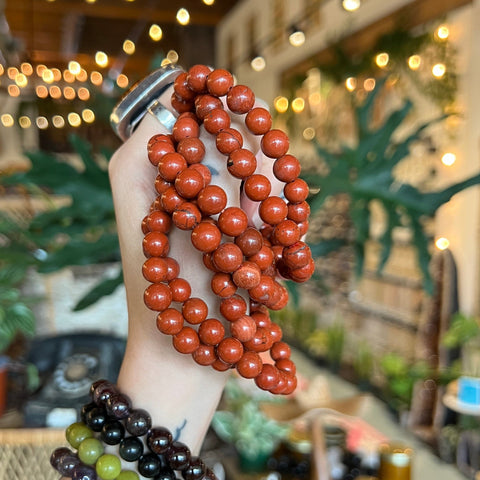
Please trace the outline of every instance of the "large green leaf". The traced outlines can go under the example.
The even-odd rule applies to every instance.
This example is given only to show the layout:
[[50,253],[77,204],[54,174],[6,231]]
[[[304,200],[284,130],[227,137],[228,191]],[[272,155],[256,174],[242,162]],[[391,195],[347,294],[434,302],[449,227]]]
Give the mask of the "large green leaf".
[[103,279],[92,288],[87,294],[83,296],[75,306],[72,310],[77,311],[82,310],[92,305],[102,298],[111,294],[115,291],[117,287],[123,284],[123,273],[121,270],[115,277]]

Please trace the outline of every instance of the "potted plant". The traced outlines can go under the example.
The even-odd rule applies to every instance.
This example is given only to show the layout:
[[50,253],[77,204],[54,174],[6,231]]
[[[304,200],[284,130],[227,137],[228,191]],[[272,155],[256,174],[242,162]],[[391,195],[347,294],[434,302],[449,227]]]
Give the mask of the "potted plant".
[[212,426],[217,435],[224,441],[233,445],[238,455],[240,469],[245,472],[253,472],[262,471],[266,466],[267,461],[290,430],[289,426],[280,423],[268,417],[260,411],[259,404],[261,400],[259,396],[254,397],[244,392],[239,386],[236,380],[232,379],[227,384],[224,396],[225,410],[217,411],[213,417]]

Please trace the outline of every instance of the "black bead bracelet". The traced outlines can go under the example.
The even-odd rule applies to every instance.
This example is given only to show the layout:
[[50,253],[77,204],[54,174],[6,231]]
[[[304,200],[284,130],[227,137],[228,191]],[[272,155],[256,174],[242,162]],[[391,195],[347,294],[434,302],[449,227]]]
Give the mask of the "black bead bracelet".
[[[144,409],[133,409],[129,398],[118,391],[117,387],[105,379],[93,383],[90,389],[92,401],[81,408],[81,421],[70,425],[66,432],[67,441],[76,451],[64,447],[56,449],[51,455],[50,463],[60,474],[75,480],[139,480],[139,475],[156,480],[175,480],[177,471],[184,480],[216,480],[216,476],[211,469],[207,468],[200,458],[192,455],[190,450],[185,444],[174,439],[171,432],[166,427],[153,427],[150,415]],[[104,452],[104,444],[118,447],[118,457]],[[121,469],[121,459],[127,462],[137,462],[134,470]]]

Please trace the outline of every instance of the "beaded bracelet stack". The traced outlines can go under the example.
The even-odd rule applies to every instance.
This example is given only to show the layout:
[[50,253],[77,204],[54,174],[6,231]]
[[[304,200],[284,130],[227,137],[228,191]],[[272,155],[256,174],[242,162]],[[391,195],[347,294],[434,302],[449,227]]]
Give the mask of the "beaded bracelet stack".
[[[290,349],[281,340],[283,331],[270,319],[269,310],[281,310],[288,302],[288,291],[278,280],[278,275],[296,282],[306,282],[314,272],[314,261],[308,245],[301,240],[308,227],[309,206],[306,200],[309,191],[306,182],[300,178],[300,162],[288,153],[289,139],[283,131],[271,128],[272,118],[265,108],[255,107],[255,95],[248,86],[234,84],[233,76],[224,69],[212,70],[204,65],[196,65],[176,77],[170,105],[180,114],[170,135],[157,134],[148,142],[148,158],[158,171],[155,186],[157,196],[142,224],[144,236],[143,250],[147,259],[143,266],[143,275],[152,284],[145,290],[144,299],[147,308],[157,312],[156,324],[159,331],[172,337],[173,347],[181,353],[190,354],[197,363],[222,372],[234,367],[241,376],[253,379],[259,388],[278,394],[291,394],[296,388],[295,364],[290,360]],[[179,264],[169,256],[169,232],[172,226],[190,232],[192,246],[202,253],[205,267],[212,272],[211,290],[220,300],[220,312],[224,319],[211,318],[204,300],[192,296],[190,283],[180,276]],[[225,157],[225,167],[232,176],[241,180],[245,196],[257,205],[263,226],[256,230],[241,207],[228,206],[227,194],[221,186],[213,184],[210,169],[204,164],[205,146],[200,137],[201,127],[215,138],[216,149]],[[274,177],[284,184],[283,197],[270,195],[273,186],[267,176],[257,172],[256,153],[247,149],[240,131],[231,127],[235,117],[244,119],[246,129],[253,135],[259,136],[262,153],[272,159]],[[269,352],[273,362],[262,360],[261,352]],[[241,290],[249,296],[249,304],[237,292]]]
[[[189,449],[185,444],[174,439],[171,432],[163,427],[151,427],[151,416],[144,409],[133,409],[127,396],[119,392],[116,386],[105,380],[100,380],[92,384],[90,391],[92,402],[85,405],[81,411],[81,421],[70,425],[66,431],[67,441],[76,451],[63,447],[57,449],[51,454],[50,463],[60,474],[73,480],[139,480],[139,475],[156,480],[176,480],[175,472],[179,472],[184,480],[216,480],[214,473],[208,469],[200,458],[192,455]],[[117,447],[118,455],[107,453],[104,444]],[[122,463],[120,459],[132,463],[132,469],[122,469]]]

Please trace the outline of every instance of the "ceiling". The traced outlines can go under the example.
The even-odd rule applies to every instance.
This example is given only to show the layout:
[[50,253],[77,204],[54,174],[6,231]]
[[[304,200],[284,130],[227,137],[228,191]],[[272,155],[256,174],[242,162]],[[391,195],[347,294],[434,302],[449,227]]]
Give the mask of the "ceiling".
[[[195,63],[214,63],[214,30],[219,21],[234,7],[238,0],[216,0],[210,7],[201,0],[98,0],[91,4],[84,0],[0,0],[0,16],[3,4],[6,22],[0,28],[0,34],[9,35],[0,45],[3,56],[2,63],[13,64],[28,61],[34,64],[44,64],[51,68],[65,68],[69,60],[76,60],[88,71],[99,68],[94,63],[94,54],[99,50],[109,54],[109,64],[128,76],[134,78],[141,77],[150,70],[154,59],[159,59],[173,48],[179,55],[179,63],[186,68]],[[157,23],[163,30],[163,37],[158,43],[150,39],[148,32],[151,23]],[[190,12],[190,23],[184,27],[176,21],[176,13],[182,6]],[[125,39],[133,40],[137,46],[134,55],[126,55],[121,48]]]

